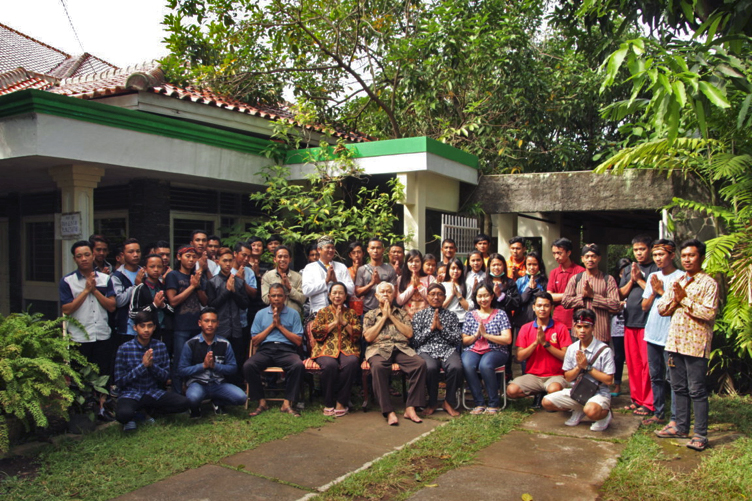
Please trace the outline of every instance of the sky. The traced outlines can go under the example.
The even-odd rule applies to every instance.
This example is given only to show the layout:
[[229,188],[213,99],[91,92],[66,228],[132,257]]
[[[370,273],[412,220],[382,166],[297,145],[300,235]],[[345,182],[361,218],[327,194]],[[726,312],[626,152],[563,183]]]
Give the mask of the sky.
[[[103,0],[3,0],[0,9],[0,23],[72,55],[76,55],[87,52],[119,67],[131,65],[163,57],[169,53],[161,41],[167,36],[161,23],[167,10],[165,0],[131,0],[123,1]],[[79,44],[63,7],[63,1],[67,6],[70,17],[83,49]]]

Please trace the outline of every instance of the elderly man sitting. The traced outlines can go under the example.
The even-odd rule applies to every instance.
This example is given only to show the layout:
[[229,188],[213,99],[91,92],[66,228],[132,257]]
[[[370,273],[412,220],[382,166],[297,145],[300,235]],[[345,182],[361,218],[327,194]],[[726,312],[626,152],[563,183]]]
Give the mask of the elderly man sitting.
[[409,388],[404,417],[416,423],[423,422],[418,416],[415,407],[425,407],[426,363],[408,344],[413,335],[410,319],[406,312],[392,305],[394,297],[394,286],[388,282],[380,282],[375,292],[380,306],[368,312],[364,319],[364,338],[369,344],[365,355],[370,365],[373,378],[374,392],[384,415],[392,426],[400,424],[389,396],[389,377],[393,363],[399,364],[401,370],[406,373],[409,383]]

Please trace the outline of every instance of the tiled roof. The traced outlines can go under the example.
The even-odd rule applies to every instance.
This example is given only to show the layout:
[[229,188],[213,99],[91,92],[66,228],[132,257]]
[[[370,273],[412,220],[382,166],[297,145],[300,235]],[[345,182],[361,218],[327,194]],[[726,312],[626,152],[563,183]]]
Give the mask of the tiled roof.
[[[293,124],[294,116],[286,102],[275,106],[245,103],[235,99],[219,95],[208,89],[189,87],[182,88],[166,81],[159,62],[154,61],[121,69],[87,53],[74,57],[0,23],[0,95],[31,88],[83,99],[92,99],[144,91],[271,120],[285,119]],[[369,141],[373,139],[362,134],[337,130],[334,135],[355,142]],[[324,126],[294,123],[309,130],[324,132]]]
[[20,68],[0,74],[0,95],[8,94],[12,92],[28,89],[33,89],[44,90],[53,86],[57,80],[42,74],[28,71],[22,68]]
[[96,73],[116,67],[87,53],[77,56],[73,56],[17,31],[0,23],[0,74],[19,68],[23,68],[29,71],[53,76],[57,78],[62,78],[80,75],[88,73]]
[[[293,122],[294,116],[286,103],[276,107],[259,104],[253,105],[228,97],[219,95],[208,89],[200,89],[192,87],[180,87],[167,82],[159,62],[154,61],[120,69],[110,70],[97,74],[92,74],[74,78],[62,79],[57,86],[47,89],[51,92],[81,99],[93,99],[141,91],[146,91],[178,99],[215,107],[272,120],[283,119]],[[355,142],[369,141],[373,139],[361,134],[343,131],[336,131],[334,135]],[[310,130],[322,132],[325,128],[320,125],[310,125],[296,124]]]

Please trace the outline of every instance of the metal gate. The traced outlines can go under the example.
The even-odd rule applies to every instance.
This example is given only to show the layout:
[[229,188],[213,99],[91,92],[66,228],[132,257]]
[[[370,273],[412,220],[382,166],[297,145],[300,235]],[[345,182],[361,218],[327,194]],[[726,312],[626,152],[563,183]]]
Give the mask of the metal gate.
[[442,214],[441,227],[441,235],[442,241],[447,238],[451,238],[455,241],[457,248],[457,254],[466,255],[474,249],[473,239],[480,233],[478,219],[475,217],[466,217],[446,214]]

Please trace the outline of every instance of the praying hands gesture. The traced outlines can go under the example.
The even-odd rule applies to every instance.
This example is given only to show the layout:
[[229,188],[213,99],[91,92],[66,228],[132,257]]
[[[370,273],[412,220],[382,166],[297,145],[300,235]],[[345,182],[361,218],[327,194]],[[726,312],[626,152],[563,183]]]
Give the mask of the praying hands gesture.
[[249,266],[253,271],[255,275],[259,275],[260,271],[260,267],[259,260],[257,259],[252,259],[254,260],[249,260]]
[[146,350],[142,358],[142,363],[144,366],[148,368],[153,366],[153,349],[149,348],[151,349]]
[[204,369],[213,369],[215,366],[215,359],[213,353],[213,351],[209,351],[206,355],[203,364]]
[[594,291],[592,286],[589,280],[585,279],[582,292],[583,298],[591,298],[591,300],[594,296]]
[[198,289],[200,286],[201,275],[201,271],[197,271],[191,276],[190,281],[190,286],[194,288],[194,289]]
[[643,279],[643,276],[641,271],[637,263],[632,263],[631,268],[631,281],[639,285],[639,281]]
[[292,289],[292,286],[287,273],[278,273],[279,277],[280,276],[282,284],[289,293]]
[[279,308],[275,306],[275,307],[272,308],[273,315],[273,319],[272,324],[274,327],[279,328],[281,325],[280,313]]
[[663,282],[659,279],[657,275],[652,275],[650,279],[650,283],[654,293],[661,296],[664,295],[665,291],[663,287]]
[[140,285],[143,281],[146,275],[146,273],[145,268],[141,267],[138,271],[135,280],[135,284],[133,285]]
[[535,289],[537,284],[536,283],[536,275],[531,275],[531,277],[529,283],[529,288],[531,289]]
[[415,289],[419,289],[421,284],[420,283],[420,277],[416,274],[418,273],[413,273],[412,277],[411,278],[411,283],[412,285]]
[[96,272],[93,272],[87,277],[86,282],[85,291],[88,293],[92,293],[96,288]]
[[674,302],[679,303],[687,296],[686,290],[680,285],[678,281],[676,281],[672,284],[674,295]]
[[438,330],[443,330],[443,327],[440,320],[439,312],[439,308],[435,308],[432,322],[431,327],[431,331]]
[[370,282],[372,286],[374,286],[378,285],[381,281],[380,275],[379,275],[378,271],[374,269],[372,272],[371,280]]
[[543,326],[539,325],[537,329],[537,337],[536,341],[539,345],[543,346],[546,342],[545,330]]
[[157,308],[161,308],[160,309],[165,307],[165,298],[164,291],[159,290],[155,295],[154,300],[154,304]]
[[587,357],[583,351],[578,350],[576,353],[576,359],[577,365],[581,370],[585,370],[588,366],[588,362]]
[[327,270],[325,279],[326,283],[330,283],[336,281],[336,277],[333,264],[330,264],[330,265]]
[[235,287],[235,276],[231,274],[226,283],[226,287],[228,291],[233,292]]

